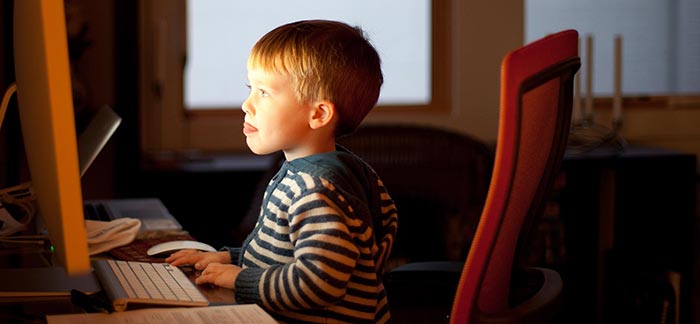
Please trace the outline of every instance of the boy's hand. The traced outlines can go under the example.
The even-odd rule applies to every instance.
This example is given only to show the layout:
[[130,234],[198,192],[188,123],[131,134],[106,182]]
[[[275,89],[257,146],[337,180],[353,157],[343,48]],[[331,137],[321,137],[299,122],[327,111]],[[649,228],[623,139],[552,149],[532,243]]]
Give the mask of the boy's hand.
[[239,267],[231,264],[209,263],[203,271],[200,276],[196,278],[196,284],[203,284],[210,283],[222,287],[231,289],[235,289],[235,281],[239,272],[243,269]]
[[218,263],[230,263],[230,255],[228,251],[212,252],[203,252],[198,250],[188,249],[183,249],[172,254],[164,260],[174,266],[187,265],[194,265],[195,270],[201,270],[206,269],[207,265],[213,262]]

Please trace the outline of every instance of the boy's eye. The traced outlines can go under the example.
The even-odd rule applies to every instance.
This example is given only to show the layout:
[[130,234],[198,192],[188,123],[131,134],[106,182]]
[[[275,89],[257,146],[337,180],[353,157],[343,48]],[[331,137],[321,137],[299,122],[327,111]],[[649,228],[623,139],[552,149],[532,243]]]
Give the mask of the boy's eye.
[[[258,88],[256,88],[255,91],[262,97],[267,97],[269,95],[265,90]],[[252,86],[250,84],[246,84],[246,87],[250,90],[248,91],[252,91],[254,90]]]

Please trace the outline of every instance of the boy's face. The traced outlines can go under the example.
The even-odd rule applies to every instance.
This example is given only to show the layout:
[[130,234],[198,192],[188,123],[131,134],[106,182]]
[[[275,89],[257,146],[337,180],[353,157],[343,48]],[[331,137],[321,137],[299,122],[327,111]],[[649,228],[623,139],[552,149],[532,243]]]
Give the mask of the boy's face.
[[313,106],[299,102],[294,93],[293,84],[289,78],[279,73],[267,72],[261,69],[254,69],[248,68],[248,78],[250,93],[242,106],[245,116],[245,120],[243,129],[248,147],[256,154],[267,154],[283,150],[288,159],[291,152],[298,155],[308,153],[305,144],[311,133],[311,129],[309,125],[309,119]]

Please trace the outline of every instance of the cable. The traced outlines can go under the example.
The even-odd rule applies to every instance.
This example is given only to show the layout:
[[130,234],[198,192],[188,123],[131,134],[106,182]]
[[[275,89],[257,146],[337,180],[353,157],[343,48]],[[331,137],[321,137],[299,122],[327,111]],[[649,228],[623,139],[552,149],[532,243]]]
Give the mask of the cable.
[[571,150],[572,153],[583,154],[593,151],[594,149],[604,147],[612,149],[614,151],[621,152],[626,150],[628,146],[627,142],[620,134],[619,129],[611,129],[601,125],[593,123],[575,123],[570,131],[567,147]]
[[16,91],[17,88],[16,83],[13,82],[8,88],[4,94],[0,108],[0,127],[1,129],[2,125],[7,108],[9,104],[9,101],[11,97]]
[[[12,205],[20,209],[22,215],[12,215],[9,210],[5,210],[5,215],[11,219],[13,225],[1,226],[0,237],[3,237],[9,234],[14,234],[16,231],[21,229],[33,219],[35,211],[33,200],[34,200],[30,182],[21,185],[0,190],[0,208],[8,209],[3,204],[8,205]],[[0,129],[1,127],[11,98],[17,89],[16,83],[13,82],[5,92],[0,107]],[[14,242],[36,243],[36,240],[20,240]],[[10,242],[4,238],[0,242]],[[18,209],[12,212],[17,213]]]
[[15,236],[0,238],[0,243],[13,244],[18,244],[39,245],[44,246],[51,239],[45,235],[19,235]]

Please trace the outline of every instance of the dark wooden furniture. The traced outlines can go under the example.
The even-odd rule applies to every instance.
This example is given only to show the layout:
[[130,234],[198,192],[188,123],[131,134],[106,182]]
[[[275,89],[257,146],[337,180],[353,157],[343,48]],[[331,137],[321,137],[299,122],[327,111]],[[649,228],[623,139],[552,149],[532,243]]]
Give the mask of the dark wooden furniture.
[[[698,177],[696,155],[660,148],[630,146],[621,151],[608,147],[602,147],[583,154],[568,152],[565,157],[556,187],[542,220],[531,232],[527,248],[521,252],[522,262],[545,265],[559,270],[564,281],[564,308],[560,318],[560,323],[659,323],[664,310],[667,316],[678,317],[681,323],[697,323],[699,306],[697,238],[698,231],[697,192]],[[679,291],[673,292],[669,277],[679,279]]]

